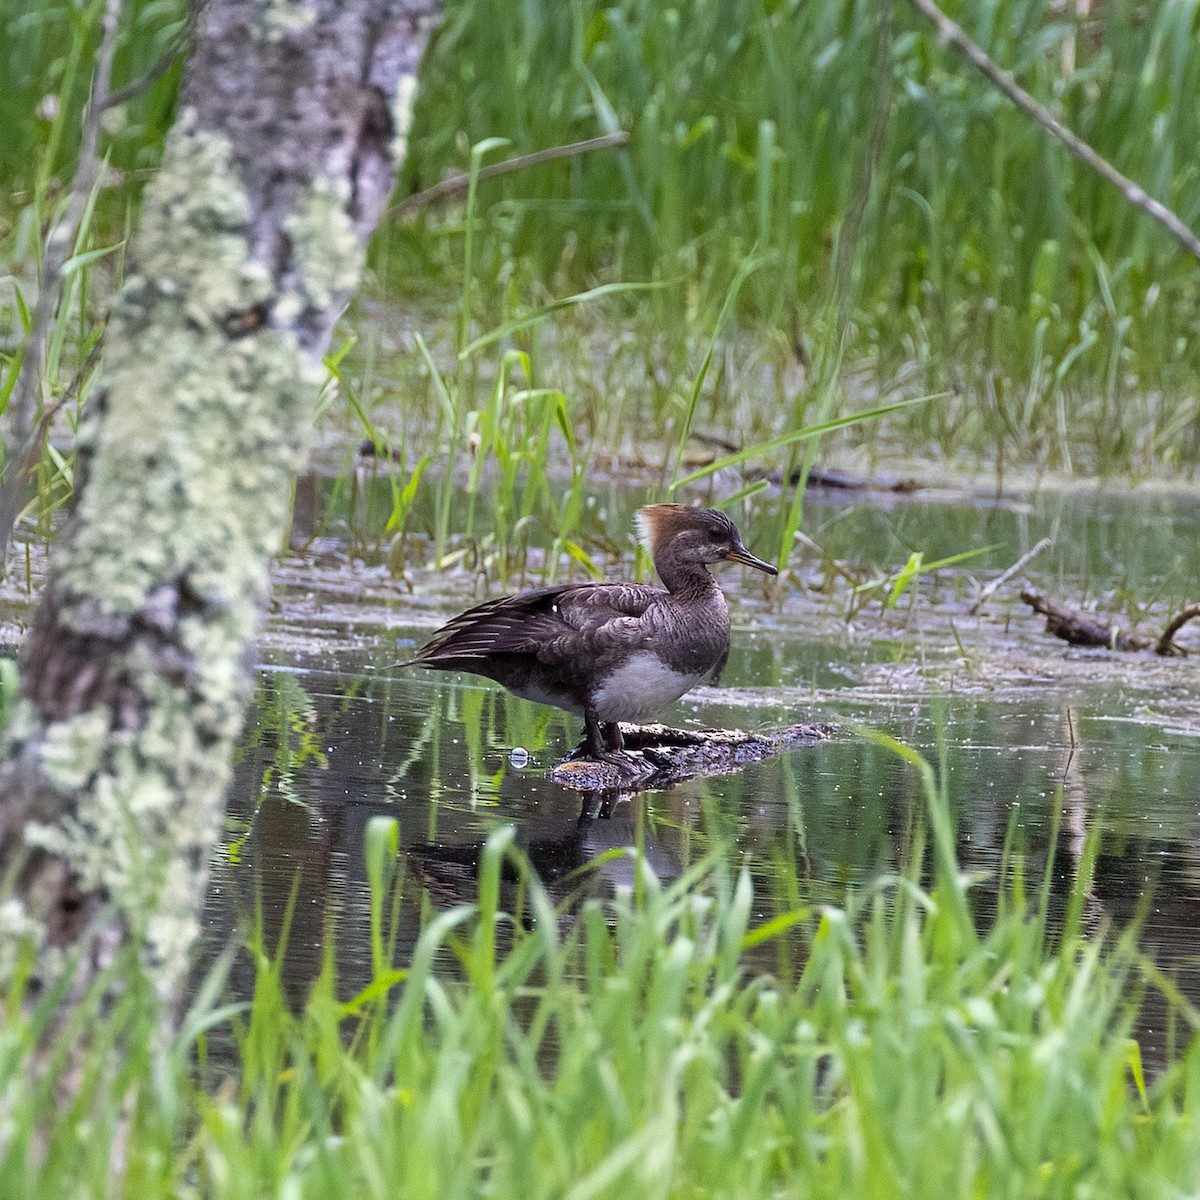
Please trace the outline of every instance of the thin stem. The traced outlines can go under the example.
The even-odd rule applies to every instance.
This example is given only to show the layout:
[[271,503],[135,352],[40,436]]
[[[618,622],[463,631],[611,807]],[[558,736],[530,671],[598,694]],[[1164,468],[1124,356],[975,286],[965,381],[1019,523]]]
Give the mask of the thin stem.
[[[599,149],[624,146],[628,143],[630,135],[623,130],[574,143],[545,149],[484,167],[478,171],[476,179],[480,181],[515,172],[547,162],[575,156]],[[462,173],[451,177],[431,187],[410,196],[391,208],[385,218],[391,220],[468,190],[471,182],[471,173]]]
[[103,33],[96,64],[90,104],[85,116],[75,172],[71,183],[65,216],[48,231],[42,258],[41,284],[29,329],[25,351],[9,407],[8,446],[19,448],[9,457],[0,492],[0,573],[7,572],[7,556],[15,523],[22,506],[26,484],[39,455],[43,430],[38,414],[47,340],[59,303],[63,267],[74,247],[88,201],[99,175],[98,143],[102,119],[108,105],[112,67],[115,53],[121,0],[107,0],[102,21]]

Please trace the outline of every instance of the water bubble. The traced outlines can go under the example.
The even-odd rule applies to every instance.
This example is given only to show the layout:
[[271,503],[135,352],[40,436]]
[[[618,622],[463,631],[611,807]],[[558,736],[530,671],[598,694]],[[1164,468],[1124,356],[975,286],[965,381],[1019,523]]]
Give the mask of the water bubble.
[[518,746],[512,749],[509,756],[509,761],[512,766],[517,769],[521,769],[528,765],[531,756],[524,747]]

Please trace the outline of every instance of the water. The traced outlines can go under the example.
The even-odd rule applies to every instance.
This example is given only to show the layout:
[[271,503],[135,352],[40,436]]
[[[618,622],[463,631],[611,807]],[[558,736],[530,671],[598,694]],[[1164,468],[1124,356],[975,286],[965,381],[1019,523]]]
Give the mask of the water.
[[[796,900],[834,898],[906,866],[923,801],[915,774],[901,760],[854,730],[856,723],[885,730],[943,766],[958,825],[960,864],[977,879],[980,909],[986,913],[1007,845],[1021,855],[1031,886],[1048,877],[1059,905],[1072,886],[1088,834],[1098,839],[1087,917],[1097,928],[1142,917],[1144,944],[1200,1005],[1200,678],[1195,659],[1163,660],[1066,649],[1010,598],[970,616],[971,579],[956,573],[931,581],[911,608],[880,613],[878,600],[852,620],[811,594],[775,615],[749,591],[735,608],[734,650],[720,686],[699,689],[663,716],[674,724],[761,728],[809,719],[837,723],[835,737],[734,774],[604,803],[554,784],[545,773],[581,736],[577,720],[466,677],[389,670],[387,665],[430,631],[408,607],[384,623],[368,604],[351,636],[344,608],[325,614],[329,636],[267,653],[257,713],[239,765],[227,836],[217,856],[206,923],[214,947],[260,912],[270,941],[293,903],[286,967],[297,996],[333,948],[342,992],[351,994],[369,980],[368,888],[362,850],[365,825],[377,813],[397,818],[407,884],[399,946],[416,938],[423,904],[438,907],[473,898],[476,863],[489,832],[508,824],[556,899],[629,885],[634,863],[607,851],[639,845],[660,878],[671,879],[714,850],[752,871],[759,919]],[[1137,586],[1144,595],[1200,595],[1195,560],[1200,508],[1191,497],[1056,496],[1016,509],[906,501],[888,511],[833,502],[809,505],[807,526],[828,556],[852,562],[863,574],[901,562],[918,545],[930,560],[970,545],[1000,545],[984,566],[996,572],[1043,536],[1056,535],[1056,549],[1029,571],[1039,585],[1065,600]],[[1164,1014],[1147,1005],[1140,1036],[1149,1057],[1162,1047]]]

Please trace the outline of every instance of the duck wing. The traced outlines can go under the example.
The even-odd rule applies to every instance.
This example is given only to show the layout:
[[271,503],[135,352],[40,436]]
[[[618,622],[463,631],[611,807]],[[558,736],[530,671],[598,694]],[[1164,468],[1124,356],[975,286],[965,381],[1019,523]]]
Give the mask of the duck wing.
[[616,643],[638,645],[646,632],[642,617],[666,593],[645,585],[618,583],[556,585],[487,601],[452,619],[418,652],[413,661],[427,666],[448,666],[480,659],[501,655],[531,655],[547,665],[602,653]]

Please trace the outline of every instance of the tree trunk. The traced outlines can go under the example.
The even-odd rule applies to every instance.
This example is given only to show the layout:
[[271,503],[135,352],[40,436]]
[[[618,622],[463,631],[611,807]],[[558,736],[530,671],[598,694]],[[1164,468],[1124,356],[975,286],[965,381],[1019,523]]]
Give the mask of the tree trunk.
[[411,109],[417,63],[439,0],[209,0],[200,12],[177,121],[160,172],[147,191],[128,275],[109,322],[103,390],[81,431],[81,487],[77,509],[55,548],[53,569],[24,653],[21,698],[10,728],[0,789],[0,863],[17,865],[17,905],[0,908],[0,975],[14,950],[13,934],[35,934],[44,946],[69,945],[104,911],[99,947],[133,936],[166,990],[185,966],[251,681],[252,647],[268,593],[269,563],[284,530],[291,477],[306,461],[321,365],[334,322],[358,281],[365,244],[389,196]]

